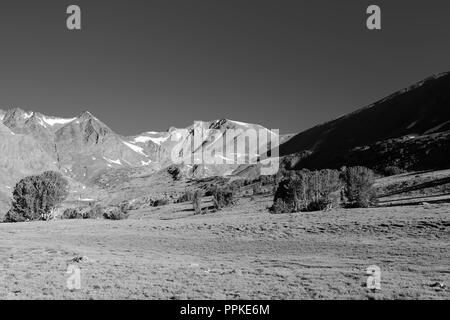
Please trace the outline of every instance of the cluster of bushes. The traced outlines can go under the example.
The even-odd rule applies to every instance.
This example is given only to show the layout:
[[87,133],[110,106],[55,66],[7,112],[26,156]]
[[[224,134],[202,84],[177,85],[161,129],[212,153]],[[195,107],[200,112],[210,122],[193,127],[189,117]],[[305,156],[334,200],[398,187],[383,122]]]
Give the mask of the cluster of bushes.
[[407,171],[397,166],[388,166],[384,168],[382,173],[386,176],[390,176],[402,174],[406,172],[408,172]]
[[375,176],[373,171],[365,167],[358,166],[356,167],[352,167],[346,168],[346,170],[342,172],[341,176],[344,183],[344,196],[343,203],[348,207],[357,207],[366,208],[373,204],[376,200],[376,194],[375,189],[373,185],[375,181]]
[[233,204],[234,204],[235,200],[236,189],[230,186],[227,186],[223,187],[218,187],[214,188],[211,192],[213,197],[213,201],[214,209],[216,210],[220,210],[225,207],[227,207]]
[[84,215],[83,214],[79,209],[73,208],[69,208],[65,210],[61,216],[61,219],[84,219]]
[[234,204],[235,198],[237,193],[237,189],[236,185],[229,184],[224,186],[209,186],[205,193],[205,191],[201,189],[193,190],[188,190],[181,196],[177,199],[176,203],[190,202],[192,203],[195,214],[200,214],[204,212],[202,209],[202,198],[205,196],[212,196],[213,208],[217,211]]
[[120,220],[127,219],[128,217],[127,212],[122,211],[122,209],[120,208],[113,208],[108,210],[107,210],[103,213],[103,217],[106,219],[113,220]]
[[6,214],[4,220],[6,222],[18,222],[40,220],[47,220],[52,218],[52,211],[65,200],[68,194],[68,181],[59,173],[51,171],[47,171],[40,175],[29,176],[19,181],[14,188],[12,205],[10,209]]
[[[275,185],[276,179],[276,175],[269,175],[267,176],[261,176],[257,178],[253,179],[237,179],[230,182],[230,178],[222,177],[206,178],[198,180],[198,183],[205,192],[205,196],[212,196],[214,191],[217,187],[226,188],[231,188],[235,191],[236,195],[241,192],[242,189],[249,190],[249,185],[254,193],[259,194],[264,190],[272,190]],[[191,197],[188,200],[189,195],[187,191],[186,193],[179,198],[177,202],[191,201],[192,193],[193,192],[189,192]]]
[[304,211],[312,211],[323,210],[337,201],[339,197],[339,192],[341,187],[341,183],[338,170],[334,170],[324,169],[326,170],[314,171],[303,170],[299,171],[289,171],[285,177],[279,182],[278,187],[275,193],[274,202],[271,211],[275,213],[280,213]]
[[258,186],[260,191],[262,186],[273,185],[275,182],[275,175],[271,176],[261,176],[255,179],[243,179],[235,180],[229,183],[225,184],[226,185],[234,189],[239,189],[243,187],[250,186]]
[[167,199],[158,199],[154,201],[153,201],[152,205],[153,207],[157,207],[167,205],[169,204],[169,200]]
[[327,209],[340,204],[350,207],[367,207],[375,201],[376,197],[373,185],[375,180],[373,171],[364,167],[352,167],[340,169],[342,171],[326,169],[318,171],[301,170],[299,171],[287,171],[284,176],[280,180],[275,193],[273,206],[269,209],[274,213],[287,213],[303,211],[318,211]]
[[198,200],[204,196],[212,196],[213,206],[213,210],[217,211],[234,204],[236,199],[239,195],[243,188],[247,190],[251,190],[253,195],[262,194],[262,186],[270,185],[274,185],[275,177],[274,175],[272,176],[262,176],[256,179],[237,179],[232,181],[228,178],[223,177],[205,178],[198,181],[199,186],[199,190],[186,190],[176,201],[176,203],[192,202],[196,214],[203,212],[200,207],[201,200]]
[[111,208],[105,208],[99,205],[85,209],[75,208],[69,208],[64,211],[60,219],[99,219],[103,218],[113,220],[120,220],[128,218],[128,209],[124,204],[120,204],[119,206]]
[[85,212],[84,211],[83,218],[86,219],[98,219],[102,218],[104,213],[104,209],[99,205],[94,205],[96,206],[89,208],[90,209]]
[[86,209],[76,208],[69,208],[65,210],[61,216],[61,219],[99,219],[103,217],[104,217],[104,208],[99,205],[95,205],[97,206],[90,207]]

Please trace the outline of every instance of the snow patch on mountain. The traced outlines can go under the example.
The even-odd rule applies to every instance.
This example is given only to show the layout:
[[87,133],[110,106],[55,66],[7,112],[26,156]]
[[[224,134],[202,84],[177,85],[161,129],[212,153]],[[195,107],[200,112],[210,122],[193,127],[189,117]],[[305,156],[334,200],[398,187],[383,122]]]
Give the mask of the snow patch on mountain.
[[418,121],[415,121],[411,123],[407,128],[408,129],[410,129],[416,125]]
[[143,148],[140,147],[130,143],[123,141],[124,144],[134,151],[147,157],[148,156],[144,153]]
[[171,141],[177,141],[177,142],[181,140],[184,136],[183,133],[178,130],[176,131],[175,131],[170,135]]
[[167,141],[168,137],[155,137],[143,136],[139,136],[135,138],[134,138],[133,142],[136,143],[145,143],[149,141],[151,141],[159,145],[164,142]]
[[103,157],[103,159],[112,164],[122,165],[121,160],[119,159],[115,160],[109,159],[105,157]]
[[424,132],[426,133],[423,134],[429,134],[434,132],[440,129],[446,125],[450,123],[450,121],[446,121],[442,123],[441,124],[434,127]]
[[24,113],[24,118],[27,119],[31,118],[32,117],[34,113],[32,112],[28,112],[30,113]]
[[234,161],[234,159],[231,159],[222,155],[219,154],[215,155],[219,158],[223,159],[221,160],[230,161]]
[[139,136],[135,138],[134,138],[133,142],[136,143],[145,143],[151,140],[151,138],[147,136]]
[[249,126],[249,124],[247,123],[237,121],[231,120],[228,121],[238,125],[243,126]]
[[123,161],[127,164],[131,166],[133,165],[128,161],[124,159],[121,160]]
[[43,116],[43,121],[49,125],[52,126],[59,124],[66,124],[71,122],[77,119],[78,118],[48,118],[50,117]]
[[47,128],[47,126],[42,119],[38,118],[37,119],[38,123],[42,126],[46,128]]

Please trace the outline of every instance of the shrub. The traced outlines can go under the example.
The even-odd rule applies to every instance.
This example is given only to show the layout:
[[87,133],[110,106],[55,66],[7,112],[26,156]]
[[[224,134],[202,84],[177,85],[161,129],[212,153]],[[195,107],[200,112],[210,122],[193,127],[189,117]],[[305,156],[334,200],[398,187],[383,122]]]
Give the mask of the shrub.
[[317,200],[316,200],[309,203],[305,210],[306,211],[322,211],[328,208],[332,203],[332,202],[330,199],[326,198],[322,198]]
[[103,217],[104,215],[104,209],[99,205],[97,205],[92,208],[91,208],[83,214],[83,219],[98,219]]
[[285,176],[279,183],[274,196],[274,204],[271,209],[271,212],[278,213],[286,213],[302,211],[315,211],[322,210],[326,208],[337,201],[338,197],[338,192],[342,186],[339,177],[339,172],[335,170],[324,169],[319,171],[312,172],[307,170],[295,171],[288,171]]
[[391,176],[401,174],[406,172],[407,171],[396,166],[386,166],[388,167],[384,168],[383,173],[386,176]]
[[297,200],[295,188],[295,180],[288,178],[280,181],[276,190],[274,198],[274,203],[270,210],[273,213],[289,213],[297,211],[297,203],[296,205]]
[[344,193],[346,203],[348,207],[360,207],[364,208],[368,207],[376,201],[376,194],[375,190],[373,186],[375,179],[374,172],[366,167],[350,167],[345,170],[342,175],[342,178],[345,184]]
[[12,209],[10,209],[6,214],[4,218],[4,222],[24,222],[28,219],[24,217],[24,215]]
[[127,213],[132,210],[132,208],[131,204],[127,201],[123,201],[119,206],[119,208],[123,213]]
[[294,212],[294,206],[290,203],[284,201],[280,198],[278,198],[273,204],[271,208],[270,209],[271,212],[275,214],[288,213]]
[[256,195],[261,194],[261,182],[259,182],[255,183],[252,187],[253,195]]
[[158,199],[153,202],[153,207],[157,207],[162,206],[169,204],[169,200],[167,199]]
[[190,202],[194,200],[194,192],[190,190],[188,190],[176,200],[176,203]]
[[193,208],[195,212],[195,214],[201,214],[202,210],[202,203],[203,191],[201,190],[196,190],[193,194]]
[[106,219],[113,220],[120,220],[127,219],[128,217],[128,215],[123,212],[118,208],[115,208],[108,210],[103,213],[103,217]]
[[216,187],[212,192],[214,207],[217,211],[225,207],[227,207],[233,204],[234,203],[235,191],[236,190],[229,186],[225,187]]
[[13,200],[11,208],[5,216],[5,222],[13,222],[39,220],[49,216],[51,211],[58,205],[64,201],[68,194],[68,182],[60,173],[49,171],[39,175],[29,176],[19,181],[16,185],[13,192]]
[[171,175],[173,180],[177,181],[181,179],[181,173],[180,169],[176,166],[175,165],[171,165],[167,170],[167,172]]
[[276,175],[272,175],[266,176],[267,175],[263,175],[259,177],[259,180],[263,186],[268,185],[272,185],[274,184],[276,179]]
[[82,213],[78,210],[73,208],[67,208],[63,213],[61,217],[61,219],[82,219],[83,217]]

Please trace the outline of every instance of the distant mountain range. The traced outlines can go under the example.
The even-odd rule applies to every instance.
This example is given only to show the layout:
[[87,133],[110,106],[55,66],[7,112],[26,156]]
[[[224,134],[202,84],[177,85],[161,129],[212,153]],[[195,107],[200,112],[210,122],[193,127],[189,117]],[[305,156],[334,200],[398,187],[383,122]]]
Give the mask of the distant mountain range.
[[[317,126],[298,134],[281,136],[259,125],[223,119],[197,123],[184,129],[172,128],[165,132],[146,132],[132,136],[124,136],[116,133],[88,111],[72,118],[59,118],[17,108],[0,111],[0,203],[9,201],[12,189],[17,181],[24,176],[48,170],[60,171],[81,190],[95,183],[100,175],[111,170],[121,170],[122,175],[128,171],[130,175],[137,169],[151,174],[172,164],[174,150],[190,150],[182,159],[195,159],[198,148],[210,153],[217,163],[225,163],[230,160],[212,150],[222,147],[231,149],[234,142],[224,138],[223,133],[228,129],[243,130],[251,128],[280,140],[280,155],[284,160],[284,164],[291,169],[306,168],[337,168],[344,165],[364,165],[375,168],[393,165],[412,170],[440,168],[450,166],[450,73],[444,73],[429,78],[393,94],[371,105],[332,121]],[[231,164],[213,165],[197,165],[187,162],[181,169],[193,178],[218,175],[240,175],[255,174],[249,166]],[[250,154],[258,157],[267,151],[269,146],[258,138],[254,138],[245,154],[234,152],[235,160]],[[206,129],[216,130],[201,137],[200,144],[192,145],[194,133]]]
[[[201,147],[206,153],[223,145],[232,150],[232,141],[223,138],[223,133],[229,129],[242,130],[252,128],[273,136],[279,136],[262,126],[224,119],[205,122],[200,122],[183,129],[171,128],[166,132],[145,132],[141,134],[127,137],[116,133],[91,113],[86,111],[76,117],[67,119],[48,116],[37,112],[25,111],[19,108],[14,108],[6,111],[0,110],[0,174],[0,189],[0,193],[11,190],[17,180],[26,175],[47,170],[56,170],[78,182],[87,183],[106,170],[129,168],[144,167],[151,171],[155,171],[172,164],[172,152],[175,147],[193,153],[184,155],[185,160],[193,155]],[[202,176],[231,174],[239,165],[215,166],[203,166]],[[200,144],[192,145],[194,132],[204,132],[205,129],[215,129],[214,133],[202,134]],[[217,153],[217,163],[224,163],[226,159]],[[186,163],[194,170],[194,163]],[[258,145],[256,140],[249,145]],[[247,152],[259,152],[251,149]]]

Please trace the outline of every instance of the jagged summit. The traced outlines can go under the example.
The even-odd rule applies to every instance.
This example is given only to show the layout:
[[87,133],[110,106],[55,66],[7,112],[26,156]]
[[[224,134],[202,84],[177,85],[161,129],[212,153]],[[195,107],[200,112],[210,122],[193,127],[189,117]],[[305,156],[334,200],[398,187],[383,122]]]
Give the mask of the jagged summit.
[[59,129],[56,133],[57,137],[57,141],[63,139],[68,139],[72,141],[79,141],[83,143],[92,144],[97,144],[102,141],[108,135],[114,132],[105,124],[99,120],[88,111],[85,111],[72,121],[68,123]]
[[8,109],[7,108],[7,113],[13,114],[16,113],[21,114],[30,113],[28,112],[23,109],[19,107],[12,107]]
[[78,125],[81,123],[90,123],[90,125],[95,127],[102,128],[106,131],[109,132],[114,132],[105,123],[100,120],[89,111],[84,111],[75,118],[72,120],[74,120],[74,124]]
[[16,108],[12,108],[14,109],[10,109],[5,112],[3,120],[3,124],[16,133],[25,133],[22,131],[27,131],[26,129],[24,130],[24,129],[27,125],[27,121],[33,116],[33,112],[29,112],[22,110],[24,109]]
[[16,107],[6,111],[5,114],[4,121],[11,120],[19,120],[24,121],[30,118],[33,114],[33,112],[28,112],[23,110],[23,109]]
[[78,119],[97,119],[90,111],[86,110],[87,111],[84,111],[77,116]]

